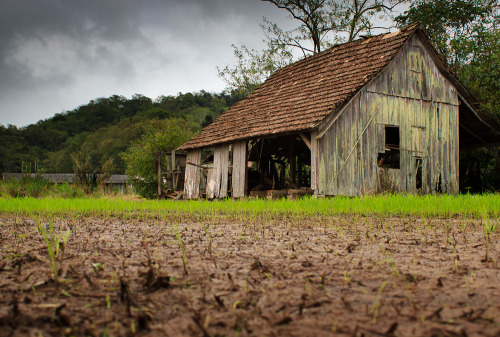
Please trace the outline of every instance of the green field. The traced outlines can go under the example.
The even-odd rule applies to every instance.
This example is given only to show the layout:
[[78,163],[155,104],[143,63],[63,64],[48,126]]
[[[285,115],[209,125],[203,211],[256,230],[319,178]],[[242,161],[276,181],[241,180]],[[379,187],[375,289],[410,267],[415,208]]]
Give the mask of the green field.
[[105,198],[79,198],[75,199],[43,198],[16,198],[4,197],[0,198],[0,212],[24,214],[84,215],[135,216],[152,217],[177,216],[202,216],[217,215],[236,216],[241,218],[266,217],[284,217],[325,216],[340,215],[441,217],[496,218],[500,217],[500,195],[496,194],[451,196],[447,195],[429,195],[425,196],[407,195],[388,195],[356,197],[335,197],[322,199],[306,198],[295,200],[284,199],[271,201],[263,199],[223,200],[212,201],[200,200],[190,201],[109,199]]

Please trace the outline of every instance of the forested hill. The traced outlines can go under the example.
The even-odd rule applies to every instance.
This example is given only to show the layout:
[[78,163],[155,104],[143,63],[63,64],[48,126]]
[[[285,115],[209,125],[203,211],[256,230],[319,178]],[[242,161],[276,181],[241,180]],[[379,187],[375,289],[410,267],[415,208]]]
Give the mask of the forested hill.
[[73,172],[73,163],[70,156],[75,153],[82,153],[98,162],[105,162],[109,157],[113,158],[116,173],[125,173],[125,164],[119,155],[143,134],[145,128],[155,119],[182,118],[186,120],[191,130],[196,131],[209,124],[219,115],[242,97],[236,94],[226,93],[215,94],[202,91],[197,93],[178,94],[177,96],[162,96],[155,100],[141,95],[135,95],[130,99],[115,95],[108,98],[99,98],[68,112],[58,113],[53,117],[25,127],[20,128],[10,125],[6,127],[0,124],[0,172],[8,172],[35,171],[35,162],[40,171],[55,173],[64,173]]

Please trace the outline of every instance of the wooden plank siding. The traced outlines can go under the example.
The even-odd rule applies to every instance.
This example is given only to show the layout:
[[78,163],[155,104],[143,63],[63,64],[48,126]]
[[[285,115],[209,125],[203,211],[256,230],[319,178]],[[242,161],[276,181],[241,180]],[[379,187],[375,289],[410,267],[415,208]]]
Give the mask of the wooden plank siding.
[[214,150],[214,160],[213,167],[209,169],[207,177],[206,195],[208,199],[219,198],[223,198],[227,197],[228,187],[229,161],[229,144],[223,144],[215,147]]
[[[379,180],[380,169],[377,165],[377,155],[382,149],[385,136],[382,131],[385,125],[398,126],[400,134],[400,164],[397,191],[417,192],[417,163],[422,163],[421,188],[423,193],[434,193],[438,191],[454,194],[458,193],[458,99],[456,89],[440,72],[427,52],[418,36],[414,35],[405,44],[385,70],[384,70],[353,97],[342,113],[321,137],[317,139],[317,190],[320,195],[361,195],[380,191]],[[397,174],[397,171],[391,171],[389,176]]]
[[190,150],[187,153],[185,176],[184,193],[184,199],[195,199],[199,197],[200,177],[201,151],[201,149],[196,149]]
[[318,142],[317,137],[318,133],[317,131],[313,131],[310,138],[311,146],[311,186],[310,186],[316,195],[318,194]]
[[233,154],[232,169],[232,198],[240,198],[245,196],[246,184],[247,160],[247,141],[240,141],[234,143],[232,147]]

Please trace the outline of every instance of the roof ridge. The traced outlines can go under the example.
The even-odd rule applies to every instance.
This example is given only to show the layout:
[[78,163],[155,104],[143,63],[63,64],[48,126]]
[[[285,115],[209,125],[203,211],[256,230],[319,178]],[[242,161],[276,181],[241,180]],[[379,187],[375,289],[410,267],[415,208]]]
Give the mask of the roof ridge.
[[[410,31],[412,32],[406,37],[408,38],[415,31],[420,27],[420,23],[418,22],[401,28],[395,32],[383,33],[376,35],[369,37],[371,38],[365,39],[361,38],[348,42],[337,44],[316,54],[310,55],[300,59],[290,64],[279,69],[269,76],[269,77],[265,82],[283,71],[291,66],[297,65],[301,64],[305,62],[312,62],[311,60],[318,58],[320,58],[326,54],[335,50],[340,47],[345,47],[352,44],[353,45],[357,43],[368,43],[370,40],[375,39],[393,34],[394,37],[400,33],[406,33]],[[254,94],[261,87],[259,86],[248,96],[244,100],[248,98]]]
[[334,46],[319,53],[302,59],[282,68],[275,72],[249,96],[235,104],[192,139],[179,148],[183,149],[199,148],[272,134],[295,132],[299,130],[308,130],[317,126],[329,113],[351,97],[390,62],[404,44],[420,26],[416,23],[393,32],[380,34],[366,39],[359,39]]

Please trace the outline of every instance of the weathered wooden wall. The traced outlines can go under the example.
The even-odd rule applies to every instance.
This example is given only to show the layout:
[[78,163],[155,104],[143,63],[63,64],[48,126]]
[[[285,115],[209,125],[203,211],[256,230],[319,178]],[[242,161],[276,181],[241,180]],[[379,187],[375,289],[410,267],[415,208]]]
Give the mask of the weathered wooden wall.
[[214,160],[213,167],[209,169],[207,177],[206,195],[208,199],[219,198],[223,198],[227,197],[228,188],[229,150],[229,144],[223,144],[214,148]]
[[311,182],[311,189],[314,190],[316,195],[317,195],[318,189],[317,190],[318,184],[318,141],[317,137],[318,135],[317,131],[312,131],[314,132],[311,132],[310,140],[311,150]]
[[422,193],[435,193],[438,189],[445,193],[458,193],[458,100],[456,90],[441,74],[417,36],[413,36],[407,42],[389,66],[355,96],[331,125],[320,125],[318,144],[318,193],[325,195],[357,195],[376,192],[381,190],[377,160],[378,151],[385,140],[379,131],[386,125],[398,126],[400,133],[400,178],[396,179],[398,191],[416,192],[416,160],[422,160]]
[[241,141],[233,144],[232,149],[233,153],[232,170],[232,197],[236,198],[245,197],[246,184],[247,162],[247,141]]
[[184,194],[184,198],[189,199],[194,199],[199,197],[200,177],[201,151],[201,149],[196,149],[190,150],[187,154],[185,175]]

